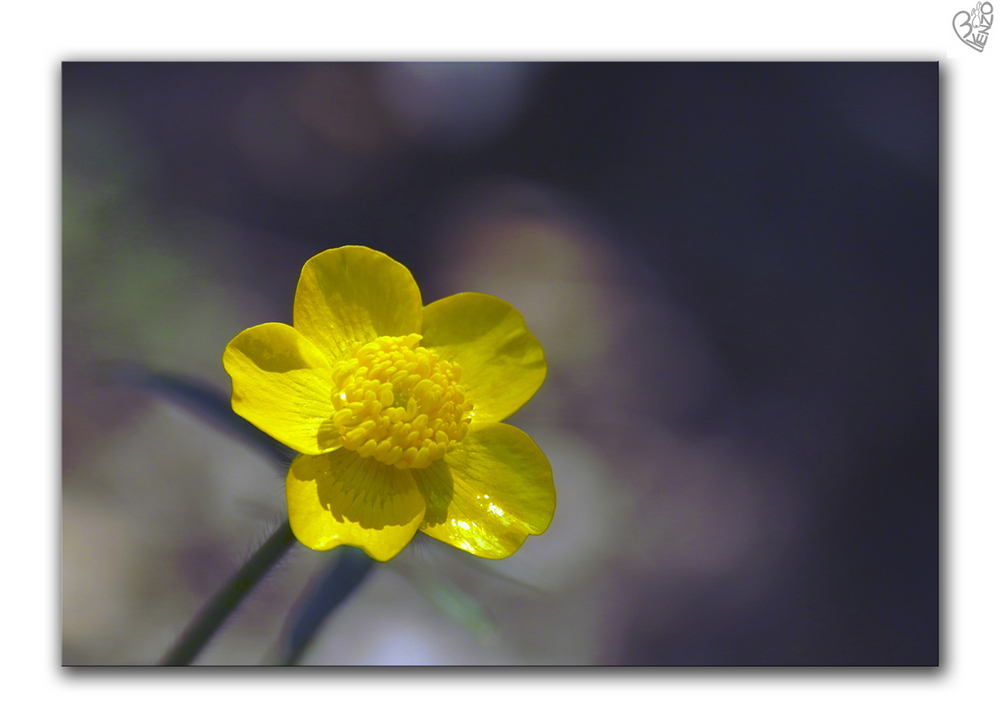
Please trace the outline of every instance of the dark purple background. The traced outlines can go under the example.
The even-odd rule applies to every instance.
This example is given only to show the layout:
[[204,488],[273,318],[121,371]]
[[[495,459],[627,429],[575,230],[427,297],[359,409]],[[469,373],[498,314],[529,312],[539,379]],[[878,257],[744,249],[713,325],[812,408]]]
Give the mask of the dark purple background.
[[[806,539],[763,599],[737,613],[724,607],[725,593],[696,588],[664,629],[656,605],[665,586],[650,578],[633,600],[648,605],[628,612],[621,662],[641,664],[933,665],[939,661],[939,71],[937,63],[638,63],[593,63],[531,66],[526,101],[502,132],[475,143],[401,143],[388,152],[350,149],[338,156],[319,146],[294,152],[316,167],[262,184],[255,180],[222,118],[250,86],[272,83],[277,95],[297,66],[276,64],[67,64],[63,66],[64,114],[97,105],[112,108],[127,122],[122,131],[154,152],[158,172],[140,193],[154,210],[183,204],[257,231],[231,262],[259,281],[261,294],[286,299],[304,258],[334,244],[363,243],[409,261],[418,280],[431,277],[428,241],[442,214],[472,181],[487,179],[526,179],[562,190],[614,233],[621,255],[644,261],[645,279],[688,312],[703,330],[719,373],[708,396],[667,426],[694,433],[726,432],[762,452],[777,452],[799,464],[812,506]],[[66,136],[65,163],[84,169],[102,164],[100,154]],[[340,189],[324,189],[324,166],[362,170]],[[202,241],[196,253],[216,262],[230,253]]]

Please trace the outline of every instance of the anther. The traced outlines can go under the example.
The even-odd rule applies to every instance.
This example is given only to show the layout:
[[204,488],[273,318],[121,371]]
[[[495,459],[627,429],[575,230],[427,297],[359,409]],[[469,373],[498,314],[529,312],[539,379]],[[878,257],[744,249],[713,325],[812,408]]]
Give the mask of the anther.
[[333,376],[335,392],[332,398],[334,409],[331,421],[344,447],[388,465],[404,468],[424,468],[453,450],[467,432],[472,408],[465,400],[464,390],[458,383],[460,370],[457,364],[439,359],[436,353],[418,346],[421,335],[412,334],[401,337],[382,337],[357,347],[350,358],[335,364]]

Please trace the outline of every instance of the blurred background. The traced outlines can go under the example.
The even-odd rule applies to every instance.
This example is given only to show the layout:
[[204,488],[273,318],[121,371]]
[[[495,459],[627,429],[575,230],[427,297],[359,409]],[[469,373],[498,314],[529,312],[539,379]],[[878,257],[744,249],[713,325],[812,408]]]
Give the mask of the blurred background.
[[[106,363],[125,361],[194,379],[229,395],[221,353],[234,334],[259,322],[289,322],[301,264],[323,249],[356,243],[382,250],[412,269],[426,303],[463,290],[491,293],[515,304],[547,351],[549,378],[533,401],[509,421],[530,433],[553,464],[559,503],[550,529],[505,561],[482,561],[423,537],[371,575],[319,631],[302,664],[928,665],[939,663],[939,356],[938,67],[936,63],[562,63],[67,63],[62,66],[63,153],[62,444],[62,639],[65,664],[155,663],[205,601],[284,517],[284,470],[269,456],[159,395],[99,376]],[[198,664],[267,664],[290,607],[338,552],[316,553],[297,545],[204,652]]]

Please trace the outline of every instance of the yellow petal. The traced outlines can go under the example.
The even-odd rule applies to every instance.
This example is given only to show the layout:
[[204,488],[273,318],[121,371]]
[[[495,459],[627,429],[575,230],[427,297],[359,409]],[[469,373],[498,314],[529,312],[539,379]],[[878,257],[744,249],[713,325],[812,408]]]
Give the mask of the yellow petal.
[[314,550],[327,550],[344,544],[362,548],[368,555],[380,561],[387,561],[401,551],[418,530],[425,509],[424,500],[408,470],[385,465],[370,457],[364,458],[345,448],[325,455],[296,457],[285,481],[290,524],[294,534],[301,543]]
[[421,346],[437,351],[443,358],[459,363],[461,370],[461,381],[473,406],[473,422],[501,421],[521,408],[536,392],[545,378],[547,368],[541,344],[528,330],[520,313],[508,303],[492,296],[478,293],[461,293],[437,301],[424,308]]
[[239,334],[227,345],[222,361],[233,382],[232,404],[234,411],[274,438],[299,452],[317,454],[339,447],[336,436],[324,425],[333,413],[332,397],[332,373],[325,356],[307,339],[291,327],[280,323],[267,323],[246,330]]
[[551,468],[545,456],[528,435],[514,427],[499,423],[473,424],[465,438],[454,451],[425,469],[410,470],[427,503],[422,529],[430,536],[478,556],[494,559],[504,558],[517,550],[528,536],[540,534],[546,530],[553,516],[556,500]]
[[294,327],[306,336],[334,362],[348,356],[356,344],[368,342],[382,335],[395,336],[419,333],[422,311],[420,291],[408,269],[383,253],[359,246],[347,246],[324,251],[305,262],[296,290],[293,312]]

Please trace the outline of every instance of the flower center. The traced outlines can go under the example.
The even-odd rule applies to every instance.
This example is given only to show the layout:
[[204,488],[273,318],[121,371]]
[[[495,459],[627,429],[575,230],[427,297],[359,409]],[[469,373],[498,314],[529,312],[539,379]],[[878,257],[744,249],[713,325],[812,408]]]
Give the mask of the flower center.
[[334,366],[333,424],[343,446],[359,454],[399,468],[423,468],[450,452],[466,435],[472,416],[472,404],[466,401],[463,387],[459,385],[461,370],[457,363],[441,360],[436,353],[417,345],[421,338],[418,333],[399,337],[383,336],[357,347],[351,357]]

